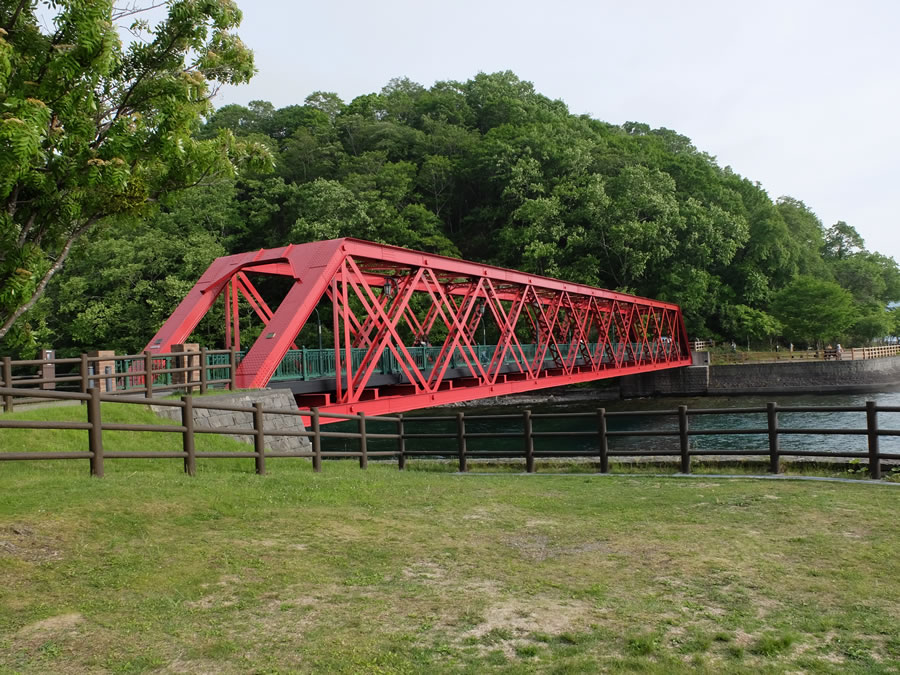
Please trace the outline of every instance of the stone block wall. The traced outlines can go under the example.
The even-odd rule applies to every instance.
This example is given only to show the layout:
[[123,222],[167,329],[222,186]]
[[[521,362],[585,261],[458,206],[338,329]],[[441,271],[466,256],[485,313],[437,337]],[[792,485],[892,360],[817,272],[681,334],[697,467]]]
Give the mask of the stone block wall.
[[709,386],[709,376],[710,368],[706,366],[689,366],[621,377],[619,382],[620,388],[620,397],[625,398],[643,397],[657,395],[702,395],[707,393]]
[[821,393],[831,391],[867,391],[900,383],[900,357],[885,358],[853,361],[832,361],[784,362],[763,364],[715,366],[711,367],[708,394],[746,393],[780,391],[787,393]]
[[659,395],[716,395],[782,393],[786,394],[864,391],[874,391],[889,386],[900,386],[900,357],[888,357],[877,359],[850,361],[806,361],[714,366],[693,366],[652,372],[620,378],[620,397],[625,398]]
[[[297,405],[290,391],[286,389],[266,389],[199,398],[194,398],[194,425],[202,428],[235,427],[253,429],[253,414],[197,407],[205,403],[228,405],[251,408],[257,402],[262,403],[264,414],[264,427],[266,431],[283,429],[293,431],[305,431],[299,415],[278,414],[278,410],[297,411]],[[309,451],[311,444],[309,438],[296,436],[266,436],[266,449],[275,452]],[[181,420],[181,408],[151,405],[151,409],[159,416],[178,422]],[[231,437],[242,442],[253,444],[253,436],[245,435],[236,435]]]

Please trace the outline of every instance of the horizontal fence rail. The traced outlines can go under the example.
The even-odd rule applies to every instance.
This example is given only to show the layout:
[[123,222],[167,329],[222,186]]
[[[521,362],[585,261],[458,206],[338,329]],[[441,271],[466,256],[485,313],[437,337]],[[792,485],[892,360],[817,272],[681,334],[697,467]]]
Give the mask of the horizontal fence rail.
[[[8,356],[0,359],[0,387],[18,390],[15,394],[2,394],[2,408],[4,412],[13,412],[18,398],[34,401],[59,399],[52,393],[61,390],[77,391],[86,394],[90,388],[97,387],[102,394],[119,396],[140,394],[147,398],[163,393],[178,391],[207,393],[209,389],[222,388],[235,389],[234,373],[241,354],[235,350],[210,350],[200,346],[196,351],[186,351],[158,354],[149,351],[139,355],[83,354],[76,358],[56,358],[12,361]],[[39,369],[39,376],[33,375],[35,368]],[[22,375],[21,370],[28,370],[30,374]]]
[[[185,473],[195,475],[197,458],[234,458],[253,459],[256,473],[265,474],[267,458],[297,457],[311,459],[314,471],[322,471],[322,459],[357,458],[362,469],[366,468],[370,458],[397,460],[400,469],[404,469],[409,458],[455,457],[460,471],[466,472],[470,458],[522,459],[527,472],[535,472],[537,458],[583,457],[598,462],[601,473],[608,473],[610,457],[677,457],[682,473],[691,473],[691,458],[709,456],[767,456],[770,473],[780,473],[782,457],[816,457],[867,460],[870,478],[881,479],[884,460],[900,460],[900,453],[881,453],[880,438],[900,436],[900,429],[880,429],[878,413],[900,413],[900,406],[879,406],[871,400],[864,406],[780,406],[772,402],[763,407],[707,409],[681,406],[674,410],[608,411],[602,407],[589,412],[533,413],[530,409],[511,414],[414,416],[371,416],[361,413],[356,415],[280,409],[266,410],[261,402],[250,407],[221,403],[184,394],[177,400],[153,400],[153,405],[180,408],[181,424],[126,424],[103,422],[101,403],[147,405],[147,398],[104,394],[97,386],[84,392],[47,391],[47,398],[85,402],[86,422],[12,420],[0,416],[0,429],[34,429],[87,431],[86,450],[69,452],[11,451],[0,442],[0,460],[45,460],[72,459],[89,460],[91,476],[104,476],[104,459],[147,458],[183,459]],[[126,431],[176,434],[181,437],[180,449],[170,451],[126,452],[104,449],[105,431]],[[779,442],[785,435],[854,435],[866,437],[867,451],[783,450]],[[865,413],[864,428],[804,428],[779,426],[783,418],[794,413]],[[762,436],[768,440],[767,453],[752,449],[708,450],[691,448],[692,436]],[[197,451],[194,444],[198,433],[251,437],[254,449],[245,452]],[[248,426],[205,428],[195,426],[194,410],[203,408],[251,414],[253,422]],[[720,429],[692,429],[691,417],[723,415],[760,415],[759,427]],[[623,450],[610,447],[610,440],[631,437],[677,437],[678,450]],[[658,418],[667,422],[668,428],[609,431],[608,422],[616,418]],[[310,439],[310,450],[284,452],[265,449],[266,436],[296,436]],[[470,445],[486,439],[519,439],[522,443],[519,451],[485,451]],[[287,429],[266,424],[265,414],[303,416],[307,430]],[[534,425],[546,420],[587,421],[592,428],[550,431],[534,430]],[[578,437],[596,440],[590,451],[554,448],[553,440]],[[519,422],[516,431],[471,431],[466,425],[475,422]],[[322,418],[336,419],[353,424],[355,431],[321,431]],[[323,440],[355,440],[358,450],[323,450]],[[428,448],[427,440],[455,440],[455,451]],[[369,441],[395,441],[394,449],[370,451]],[[0,396],[27,396],[31,391],[0,386]],[[407,424],[430,425],[430,432],[409,432]],[[369,424],[388,424],[390,432],[372,432]]]

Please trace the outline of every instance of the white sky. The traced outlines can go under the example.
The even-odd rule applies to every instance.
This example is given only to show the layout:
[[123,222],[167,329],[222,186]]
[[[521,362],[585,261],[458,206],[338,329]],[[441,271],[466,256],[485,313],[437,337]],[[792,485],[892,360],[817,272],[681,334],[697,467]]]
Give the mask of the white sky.
[[512,70],[543,94],[566,102],[570,110],[613,123],[636,121],[673,129],[738,173],[762,184],[773,198],[786,194],[802,200],[828,225],[843,219],[858,229],[869,248],[900,259],[900,227],[896,191],[900,173],[900,3],[895,0],[818,0],[690,1],[460,0],[439,2],[406,0],[303,2],[286,0],[238,0],[245,17],[239,34],[255,52],[259,73],[249,85],[223,90],[215,104],[269,100],[278,107],[301,103],[313,90],[336,91],[346,102],[359,95],[379,91],[391,78],[405,76],[427,87],[442,79],[467,80],[480,71]]

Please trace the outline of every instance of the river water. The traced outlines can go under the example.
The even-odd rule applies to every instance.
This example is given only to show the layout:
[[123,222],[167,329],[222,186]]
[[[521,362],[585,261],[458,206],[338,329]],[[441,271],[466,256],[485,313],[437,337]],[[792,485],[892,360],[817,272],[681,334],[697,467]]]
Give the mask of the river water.
[[[593,412],[602,406],[607,412],[660,410],[673,411],[680,405],[708,409],[765,407],[767,402],[775,402],[780,406],[864,406],[869,399],[881,406],[900,406],[900,391],[859,394],[673,397],[620,400],[590,400],[588,392],[581,390],[586,398],[571,400],[567,397],[555,397],[538,402],[415,411],[405,415],[407,433],[456,433],[456,421],[438,422],[415,421],[418,416],[454,416],[462,410],[466,418],[466,431],[478,433],[521,432],[523,428],[521,412],[527,408],[534,413]],[[866,452],[867,436],[861,435],[781,435],[779,439],[781,451],[823,450],[838,452]],[[832,412],[798,413],[779,412],[779,428],[805,428],[866,429],[865,412],[836,413]],[[712,451],[746,449],[768,453],[768,437],[764,435],[713,435],[691,436],[691,449]],[[767,421],[765,414],[745,414],[690,415],[690,429],[765,429]],[[678,430],[677,416],[607,417],[607,431],[662,430]],[[677,437],[610,437],[609,450],[678,451]],[[596,416],[560,419],[534,417],[533,431],[597,431]],[[596,436],[559,438],[535,438],[535,450],[597,452]],[[504,452],[522,453],[523,439],[476,439],[467,442],[469,452]],[[456,439],[411,439],[406,442],[409,449],[446,450],[448,456],[456,454]],[[880,412],[878,419],[880,429],[900,429],[900,413]],[[880,437],[880,449],[886,453],[900,453],[900,437]],[[395,441],[372,441],[369,446],[370,450],[394,449]],[[325,449],[357,449],[357,442],[336,443],[332,440]],[[514,419],[486,420],[468,419],[480,415],[517,415]],[[393,425],[372,423],[371,431],[393,433]],[[343,425],[329,425],[332,431],[339,427],[356,431]]]

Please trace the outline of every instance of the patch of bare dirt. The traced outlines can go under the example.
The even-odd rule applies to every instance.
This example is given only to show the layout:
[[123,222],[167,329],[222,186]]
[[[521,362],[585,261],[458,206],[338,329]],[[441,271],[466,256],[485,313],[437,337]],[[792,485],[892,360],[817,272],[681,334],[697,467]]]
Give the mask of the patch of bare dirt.
[[156,671],[165,675],[218,675],[226,673],[233,673],[240,672],[235,668],[230,668],[225,664],[220,661],[215,663],[207,661],[195,660],[186,660],[176,659],[160,670]]
[[557,557],[585,553],[609,554],[614,552],[605,541],[591,541],[570,545],[556,545],[551,538],[545,535],[535,534],[527,534],[508,538],[503,542],[510,547],[517,550],[523,557],[538,562]]
[[228,607],[237,604],[237,599],[233,587],[241,582],[239,577],[232,575],[224,575],[215,584],[207,583],[201,584],[199,587],[205,590],[209,589],[211,592],[195,601],[188,601],[184,603],[184,606],[190,609],[211,609],[217,607]]
[[594,614],[592,605],[586,602],[575,600],[561,601],[544,597],[506,598],[489,605],[481,613],[483,620],[474,627],[460,636],[462,640],[474,638],[483,641],[483,650],[501,649],[509,658],[514,655],[516,647],[532,643],[530,636],[535,633],[557,635],[568,632],[578,632],[584,630],[590,624]]
[[756,637],[739,629],[734,632],[734,640],[736,645],[743,648],[747,648],[755,642]]
[[486,509],[480,508],[476,508],[471,512],[467,514],[462,516],[462,519],[472,521],[487,521],[491,520],[491,513]]
[[6,556],[19,559],[28,562],[38,563],[57,559],[61,557],[57,542],[52,537],[42,534],[32,527],[22,524],[13,524],[0,527],[0,556]]
[[446,578],[446,570],[439,565],[429,561],[419,561],[402,569],[401,574],[406,579],[417,581],[434,582]]
[[556,521],[540,519],[528,519],[525,523],[525,527],[532,528],[532,527],[553,526],[557,525]]
[[50,640],[56,640],[76,633],[78,628],[84,621],[84,617],[79,613],[74,612],[54,616],[26,625],[14,634],[14,640],[24,645],[36,647]]
[[284,550],[303,551],[308,549],[307,544],[297,542],[287,538],[269,538],[245,542],[252,548],[257,548],[286,551]]
[[495,581],[483,579],[477,580],[467,579],[463,582],[451,571],[439,564],[428,560],[422,560],[411,564],[401,570],[401,574],[404,579],[442,590],[452,589],[455,594],[472,595],[482,597],[500,594],[500,586]]

